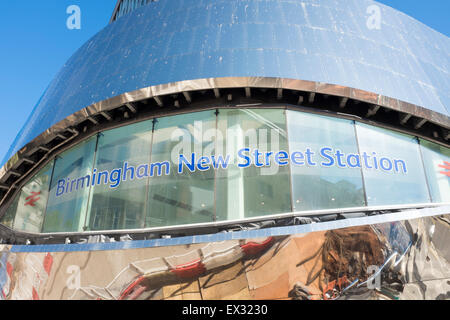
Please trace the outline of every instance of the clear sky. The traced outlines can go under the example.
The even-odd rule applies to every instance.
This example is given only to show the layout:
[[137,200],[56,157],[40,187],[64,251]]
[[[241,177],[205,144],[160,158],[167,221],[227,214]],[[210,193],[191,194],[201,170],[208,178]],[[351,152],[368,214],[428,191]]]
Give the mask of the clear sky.
[[[91,37],[107,25],[117,0],[31,0],[9,1],[4,0],[0,9],[0,97],[0,162],[19,131],[23,126],[31,111],[53,78],[70,56],[84,43]],[[450,36],[450,0],[380,0],[380,2],[399,10],[413,17],[445,35]],[[81,9],[81,30],[69,30],[66,26],[66,21],[69,16],[65,10],[71,5],[78,5]]]

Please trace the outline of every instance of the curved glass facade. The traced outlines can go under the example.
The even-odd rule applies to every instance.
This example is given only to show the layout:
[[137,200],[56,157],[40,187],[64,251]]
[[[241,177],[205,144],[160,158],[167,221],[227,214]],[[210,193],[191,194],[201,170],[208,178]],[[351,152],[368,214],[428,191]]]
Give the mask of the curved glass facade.
[[58,155],[24,185],[4,214],[0,222],[16,230],[37,233],[74,232],[135,229],[237,220],[268,215],[315,210],[387,205],[450,202],[450,149],[412,136],[350,120],[282,108],[241,109],[235,108],[214,109],[152,119],[101,132]]

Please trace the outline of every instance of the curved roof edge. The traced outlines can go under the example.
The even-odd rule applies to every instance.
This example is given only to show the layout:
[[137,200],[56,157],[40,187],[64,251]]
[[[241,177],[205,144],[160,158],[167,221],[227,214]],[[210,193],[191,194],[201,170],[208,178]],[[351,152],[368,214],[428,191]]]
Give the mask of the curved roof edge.
[[[195,91],[214,90],[216,97],[220,97],[220,90],[226,89],[255,88],[274,89],[278,90],[278,95],[282,95],[283,90],[306,93],[311,104],[315,94],[338,97],[339,101],[339,108],[344,114],[346,105],[349,100],[363,103],[360,108],[367,112],[367,120],[381,108],[398,112],[399,117],[393,117],[401,125],[405,125],[409,120],[412,124],[408,131],[419,130],[425,123],[429,122],[441,128],[445,134],[440,135],[447,144],[450,140],[450,117],[431,110],[396,99],[361,90],[338,85],[311,81],[277,78],[253,77],[228,77],[226,78],[215,78],[184,81],[148,87],[123,94],[91,105],[73,114],[54,125],[34,139],[21,149],[0,168],[0,189],[7,190],[0,204],[1,205],[7,197],[22,181],[30,173],[47,160],[50,153],[73,140],[79,133],[75,127],[86,121],[99,122],[93,117],[100,116],[108,119],[108,112],[124,106],[136,113],[133,103],[147,99],[154,99],[158,107],[164,107],[163,97],[183,94],[189,105],[191,102],[190,93]],[[29,157],[38,151],[46,153],[37,162],[31,161]],[[31,166],[26,172],[21,172],[16,169],[25,163]],[[53,139],[60,139],[51,149],[47,146]],[[4,183],[12,176],[16,179],[7,185]],[[303,105],[303,98],[298,100],[298,104]]]

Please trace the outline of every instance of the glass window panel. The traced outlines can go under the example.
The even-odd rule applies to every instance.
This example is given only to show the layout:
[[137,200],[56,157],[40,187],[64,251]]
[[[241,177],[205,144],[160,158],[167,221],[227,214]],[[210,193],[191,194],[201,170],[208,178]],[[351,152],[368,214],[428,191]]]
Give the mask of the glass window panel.
[[6,211],[4,215],[0,220],[0,224],[1,224],[8,227],[12,229],[13,228],[13,224],[17,209],[19,198],[19,197],[17,194],[16,196],[11,204]]
[[[147,194],[148,175],[147,170],[150,157],[153,121],[146,121],[104,132],[99,134],[95,165],[97,180],[91,191],[91,199],[89,203],[89,230],[135,229],[144,227],[145,205]],[[102,173],[106,171],[106,177]]]
[[93,163],[97,137],[95,136],[63,153],[56,158],[54,171],[51,186],[49,200],[43,228],[43,233],[54,232],[72,232],[83,231],[89,194],[90,184],[90,178],[92,173]]
[[[222,220],[232,220],[265,215],[289,212],[292,210],[291,204],[289,170],[287,165],[281,166],[276,164],[273,158],[274,153],[282,150],[287,151],[285,110],[279,109],[220,109],[218,117],[218,131],[216,151],[218,155],[222,155],[225,160],[229,154],[229,164],[226,169],[221,166],[217,169],[216,193],[217,219]],[[251,165],[247,159],[252,160]],[[259,154],[254,154],[256,149]]]
[[425,140],[420,140],[421,148],[428,182],[433,202],[450,202],[450,149]]
[[22,188],[18,201],[14,223],[14,229],[24,231],[37,233],[41,232],[41,229],[47,202],[53,162],[51,162],[37,174]]
[[357,133],[360,150],[363,160],[364,167],[363,171],[368,204],[369,206],[378,205],[385,205],[423,203],[430,202],[428,190],[417,138],[407,135],[359,123],[357,123]]
[[[155,175],[150,178],[148,204],[148,211],[146,221],[146,227],[175,225],[208,222],[214,221],[214,170],[203,162],[199,162],[201,157],[206,156],[211,157],[214,153],[214,145],[213,140],[216,130],[216,120],[215,111],[206,111],[169,117],[160,118],[155,125],[152,148],[151,164],[161,164],[161,176],[156,175],[158,166],[155,167]],[[187,160],[182,163],[182,172],[178,173],[179,157],[180,153]],[[197,166],[188,168],[192,163],[199,164],[204,171],[200,170]],[[170,170],[166,171],[168,161],[170,165]],[[192,153],[195,153],[195,158],[192,162]]]
[[365,202],[361,168],[358,164],[359,153],[356,141],[354,125],[352,121],[287,110],[287,118],[290,152],[295,158],[291,163],[293,206],[295,211],[353,207],[365,206]]

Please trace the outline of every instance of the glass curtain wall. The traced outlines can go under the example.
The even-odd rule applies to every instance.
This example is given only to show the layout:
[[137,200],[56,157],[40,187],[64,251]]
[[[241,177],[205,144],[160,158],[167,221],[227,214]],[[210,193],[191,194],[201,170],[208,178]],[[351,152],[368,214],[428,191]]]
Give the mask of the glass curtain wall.
[[349,157],[345,155],[358,155],[358,147],[354,129],[354,121],[335,119],[318,115],[288,111],[287,123],[288,127],[290,150],[296,158],[291,162],[292,182],[292,193],[294,211],[328,209],[334,208],[361,207],[365,205],[363,181],[361,167],[357,165],[359,160],[355,157]]
[[218,220],[233,220],[251,217],[288,212],[292,210],[291,204],[289,166],[285,165],[279,166],[274,162],[274,153],[281,150],[288,151],[285,114],[286,110],[280,109],[220,109],[217,120],[218,124],[218,153],[229,157],[229,167],[218,166],[216,184],[216,200]]
[[434,143],[421,139],[420,138],[420,143],[429,187],[433,203],[434,202],[450,202],[450,149],[444,147]]
[[[53,168],[53,161],[52,161],[30,180],[22,189],[20,193],[16,198],[7,213],[6,217],[7,225],[17,230],[35,233],[41,232],[41,230],[49,192],[49,186]],[[11,209],[14,210],[14,217],[13,219]]]
[[450,202],[450,149],[422,139],[353,121],[281,108],[240,109],[236,108],[221,108],[148,120],[102,132],[60,154],[24,185],[1,218],[0,223],[16,230],[39,233],[137,229],[236,220],[267,215],[315,210],[371,206],[400,205],[434,202],[439,203]]
[[385,205],[424,203],[430,202],[430,198],[419,148],[418,139],[415,137],[360,123],[356,123],[356,127],[361,155],[365,156],[363,159],[364,169],[363,169],[368,206]]
[[202,157],[214,155],[214,138],[216,130],[216,120],[215,111],[207,111],[157,119],[155,126],[151,162],[153,170],[149,185],[148,204],[146,219],[146,226],[150,227],[207,222],[215,221],[214,192],[214,170],[206,162],[202,161]]
[[152,144],[152,131],[153,125],[152,121],[145,121],[132,125],[118,128],[100,133],[98,137],[98,143],[94,166],[96,170],[96,183],[91,188],[88,213],[88,230],[105,230],[136,229],[144,227],[146,199],[148,180],[148,166]]
[[12,202],[9,206],[5,213],[1,218],[0,220],[0,224],[1,224],[12,229],[14,228],[13,224],[14,224],[15,215],[16,215],[19,196],[16,196]]

